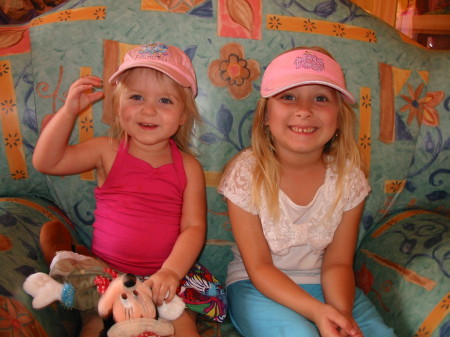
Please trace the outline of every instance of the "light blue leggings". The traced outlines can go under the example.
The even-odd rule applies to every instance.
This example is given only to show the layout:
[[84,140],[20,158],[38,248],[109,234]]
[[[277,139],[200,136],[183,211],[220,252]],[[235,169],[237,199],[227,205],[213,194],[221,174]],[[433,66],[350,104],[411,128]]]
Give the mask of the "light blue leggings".
[[[258,291],[249,280],[244,280],[233,283],[227,287],[227,291],[229,300],[229,314],[234,325],[241,334],[246,337],[320,337],[319,333],[315,325],[310,321],[293,311],[267,298]],[[396,337],[392,329],[387,327],[373,305],[360,289],[356,290],[355,302],[353,312],[353,316],[363,333],[365,337]],[[321,286],[320,284],[306,285],[298,285],[318,300],[324,301]]]

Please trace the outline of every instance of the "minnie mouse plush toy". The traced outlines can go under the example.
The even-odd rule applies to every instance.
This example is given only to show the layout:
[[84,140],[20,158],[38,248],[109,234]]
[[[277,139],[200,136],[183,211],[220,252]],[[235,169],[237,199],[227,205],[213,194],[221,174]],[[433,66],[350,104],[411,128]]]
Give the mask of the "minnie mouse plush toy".
[[176,319],[184,311],[185,305],[181,298],[177,296],[169,303],[165,303],[156,310],[155,305],[152,299],[152,294],[150,288],[144,285],[140,279],[131,274],[124,274],[111,282],[106,291],[100,298],[98,305],[99,314],[104,318],[113,317],[113,325],[109,328],[107,323],[105,323],[105,328],[102,336],[114,337],[145,336],[170,336],[174,334],[174,329],[172,324],[168,320]]
[[[103,269],[99,268],[97,261],[93,262],[94,266],[88,268],[93,258],[69,252],[71,258],[65,258],[66,252],[58,252],[54,261],[59,267],[60,276],[65,273],[64,264],[69,264],[68,270],[72,270],[67,277],[71,282],[62,283],[55,279],[55,275],[51,276],[40,272],[28,276],[23,285],[24,290],[34,298],[32,304],[35,309],[43,308],[55,301],[61,302],[65,307],[88,311],[92,308],[98,309],[98,313],[104,319],[105,327],[100,336],[116,337],[147,336],[170,336],[174,334],[174,329],[170,321],[179,317],[185,309],[185,302],[177,295],[172,301],[157,307],[153,301],[151,289],[147,286],[137,277],[131,274],[109,274]],[[95,282],[86,281],[95,276]],[[73,265],[82,267],[74,270]],[[106,276],[100,276],[102,271]],[[97,288],[97,291],[93,291],[93,287]]]

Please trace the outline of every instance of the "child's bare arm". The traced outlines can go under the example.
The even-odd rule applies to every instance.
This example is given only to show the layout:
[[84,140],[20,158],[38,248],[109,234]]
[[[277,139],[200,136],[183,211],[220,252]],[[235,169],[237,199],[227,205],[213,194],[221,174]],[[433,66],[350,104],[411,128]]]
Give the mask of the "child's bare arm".
[[168,301],[172,299],[181,279],[185,276],[196,261],[200,252],[204,245],[206,229],[206,194],[204,174],[203,170],[200,164],[194,157],[184,155],[184,162],[187,178],[187,184],[184,194],[180,233],[171,253],[160,270],[149,279],[149,284],[152,288],[154,298],[158,304],[162,303],[168,291],[169,292]]
[[33,156],[33,164],[37,170],[47,174],[60,175],[66,175],[80,173],[95,168],[98,162],[98,143],[102,141],[97,139],[73,146],[68,145],[68,143],[74,124],[79,113],[89,105],[101,98],[104,94],[101,92],[91,92],[92,88],[101,86],[101,79],[94,76],[88,76],[79,79],[72,84],[69,90],[66,101],[62,108],[55,114],[42,131],[37,143]]
[[332,306],[321,302],[310,295],[295,283],[285,274],[274,265],[269,247],[264,235],[262,227],[258,216],[250,213],[244,210],[232,202],[228,200],[228,208],[233,234],[242,257],[246,269],[251,280],[254,285],[261,293],[275,301],[295,311],[315,323],[319,329],[321,336],[329,336],[337,337],[341,336],[338,327],[344,328],[349,335],[353,336],[362,337],[356,334],[356,330],[352,325],[353,321],[349,319]]
[[[322,269],[322,286],[326,303],[330,304],[349,319],[353,321],[352,312],[354,304],[355,288],[355,281],[353,267],[353,263],[356,244],[358,236],[358,230],[364,203],[363,201],[358,206],[348,211],[344,212],[341,222],[336,231],[333,240],[327,248],[324,255]],[[356,322],[352,322],[356,328]]]

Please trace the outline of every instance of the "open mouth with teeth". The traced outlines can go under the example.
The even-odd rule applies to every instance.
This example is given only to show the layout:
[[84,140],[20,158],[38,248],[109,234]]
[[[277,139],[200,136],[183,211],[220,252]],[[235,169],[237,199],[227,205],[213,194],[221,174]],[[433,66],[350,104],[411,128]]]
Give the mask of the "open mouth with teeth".
[[153,129],[157,127],[158,125],[150,123],[138,123],[138,125],[142,128],[149,129]]
[[314,127],[302,128],[301,128],[293,126],[292,125],[291,130],[297,133],[304,133],[308,134],[312,133],[318,129]]

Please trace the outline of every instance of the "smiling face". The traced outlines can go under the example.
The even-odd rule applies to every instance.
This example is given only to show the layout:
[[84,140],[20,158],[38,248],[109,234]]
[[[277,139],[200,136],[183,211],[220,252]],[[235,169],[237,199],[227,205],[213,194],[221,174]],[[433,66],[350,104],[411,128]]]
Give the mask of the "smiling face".
[[166,75],[151,69],[143,68],[134,68],[127,77],[126,82],[121,92],[119,99],[118,114],[120,126],[126,133],[129,137],[130,147],[135,146],[152,146],[161,144],[167,142],[178,130],[180,126],[184,124],[185,120],[185,106],[179,85]]
[[312,154],[321,155],[325,145],[333,136],[338,128],[339,101],[336,90],[327,86],[319,85],[304,85],[289,89],[274,96],[268,99],[267,104],[267,112],[266,125],[269,127],[278,155],[282,157],[284,153],[301,154]]

